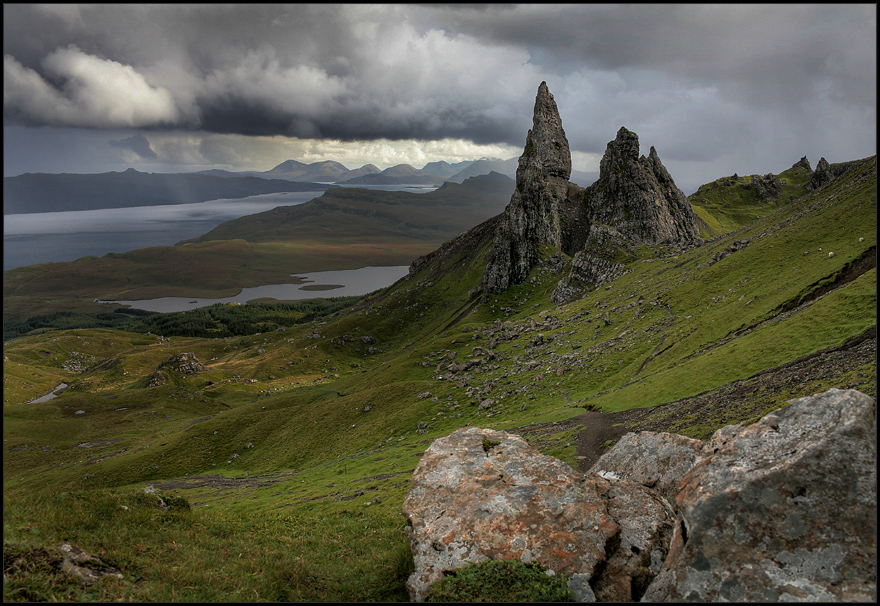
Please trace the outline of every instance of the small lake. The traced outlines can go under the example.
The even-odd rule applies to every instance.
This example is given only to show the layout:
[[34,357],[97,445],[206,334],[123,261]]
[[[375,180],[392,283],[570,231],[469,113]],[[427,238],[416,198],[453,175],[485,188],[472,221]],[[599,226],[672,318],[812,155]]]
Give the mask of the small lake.
[[166,297],[146,300],[124,301],[105,301],[105,303],[114,303],[129,305],[133,308],[163,313],[185,311],[218,303],[236,303],[243,304],[255,299],[268,298],[285,301],[327,297],[350,296],[363,295],[391,285],[408,273],[409,266],[390,266],[388,267],[369,267],[353,270],[327,271],[293,275],[304,282],[299,284],[276,284],[243,289],[237,296],[217,299],[207,299],[188,297]]

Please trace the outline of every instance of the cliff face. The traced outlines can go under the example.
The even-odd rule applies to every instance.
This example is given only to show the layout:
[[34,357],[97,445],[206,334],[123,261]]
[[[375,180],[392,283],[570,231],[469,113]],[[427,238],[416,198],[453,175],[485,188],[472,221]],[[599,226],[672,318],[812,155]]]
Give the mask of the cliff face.
[[668,243],[689,246],[699,243],[696,215],[683,193],[678,189],[652,146],[648,157],[639,156],[638,136],[624,127],[619,130],[615,139],[609,143],[600,164],[600,178],[588,188],[582,188],[568,182],[571,171],[570,152],[557,107],[546,85],[542,83],[538,90],[533,121],[517,171],[517,187],[504,214],[488,257],[481,287],[485,292],[502,293],[510,286],[524,281],[538,260],[541,245],[550,245],[573,258],[571,272],[560,283],[553,300],[563,301],[621,272],[621,255],[636,245]]
[[618,132],[614,141],[610,142],[600,163],[600,178],[592,185],[583,191],[583,204],[589,208],[592,225],[601,224],[615,228],[625,240],[633,244],[657,244],[669,242],[691,242],[699,239],[695,214],[685,195],[677,187],[660,160],[655,149],[651,147],[648,157],[639,156],[639,146],[638,135],[622,127]]

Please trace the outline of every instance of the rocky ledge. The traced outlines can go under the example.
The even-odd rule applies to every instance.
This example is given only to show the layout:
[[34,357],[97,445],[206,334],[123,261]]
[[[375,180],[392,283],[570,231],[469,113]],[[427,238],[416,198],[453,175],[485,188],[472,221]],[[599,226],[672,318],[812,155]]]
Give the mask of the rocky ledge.
[[584,475],[531,447],[519,436],[488,429],[464,428],[432,443],[416,470],[403,507],[416,569],[406,584],[412,600],[421,601],[430,585],[455,568],[492,559],[540,563],[550,575],[563,574],[578,601],[876,601],[876,401],[858,391],[832,389],[822,394],[792,401],[753,424],[725,426],[704,442],[669,433],[647,432],[628,433]]

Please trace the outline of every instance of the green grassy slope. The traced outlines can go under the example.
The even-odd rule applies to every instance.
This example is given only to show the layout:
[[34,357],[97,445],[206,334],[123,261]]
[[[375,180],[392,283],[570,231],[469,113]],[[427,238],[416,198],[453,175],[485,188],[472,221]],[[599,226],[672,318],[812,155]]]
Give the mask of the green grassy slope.
[[754,183],[757,175],[740,177],[736,175],[725,177],[703,185],[688,198],[698,216],[705,224],[701,226],[701,238],[710,239],[744,226],[772,212],[809,192],[807,186],[810,182],[811,173],[805,167],[796,165],[774,176],[780,184],[778,193],[764,198],[759,195]]
[[[410,567],[400,508],[419,456],[434,439],[466,425],[514,430],[568,419],[590,409],[613,411],[659,405],[712,390],[845,341],[876,325],[876,158],[868,158],[824,188],[797,199],[701,247],[679,254],[663,247],[641,247],[624,276],[572,303],[554,306],[549,298],[563,271],[550,247],[525,283],[483,300],[470,294],[481,278],[494,224],[492,219],[431,254],[407,278],[350,309],[304,325],[242,338],[199,339],[92,330],[47,332],[6,343],[4,367],[4,528],[7,554],[48,552],[66,538],[122,568],[127,579],[86,590],[61,582],[47,567],[14,576],[4,589],[7,598],[133,600],[406,600],[403,584]],[[780,394],[757,394],[732,418],[676,419],[681,431],[700,437],[726,423],[752,419],[783,404]],[[167,372],[168,384],[146,389],[145,382],[163,361],[180,352],[193,352],[209,369],[196,375]],[[855,371],[876,396],[876,363],[824,379],[790,386],[787,396],[805,395],[850,381]],[[561,429],[542,438],[541,450],[576,466],[573,432]],[[145,485],[188,498],[194,510],[163,512],[141,497]],[[71,386],[50,402],[25,403],[54,389],[62,381]],[[63,369],[72,360],[97,365],[83,374]]]
[[348,188],[331,189],[311,202],[301,205],[282,207],[227,222],[204,235],[184,242],[202,242],[240,239],[255,242],[310,239],[318,232],[328,239],[349,240],[399,238],[436,240],[439,235],[444,241],[501,212],[508,202],[513,191],[513,182],[498,182],[483,178],[472,178],[461,184],[448,182],[436,190],[423,194],[400,191],[389,191]]

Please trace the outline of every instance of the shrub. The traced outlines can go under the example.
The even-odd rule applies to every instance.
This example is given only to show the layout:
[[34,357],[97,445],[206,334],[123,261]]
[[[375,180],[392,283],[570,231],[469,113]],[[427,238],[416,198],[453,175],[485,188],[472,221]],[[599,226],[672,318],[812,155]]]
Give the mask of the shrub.
[[430,586],[424,598],[425,602],[553,602],[574,601],[571,591],[567,587],[564,576],[554,577],[548,576],[539,564],[504,560],[490,560],[481,563],[469,565],[448,573],[446,577]]

